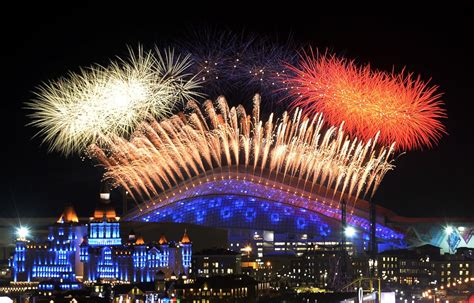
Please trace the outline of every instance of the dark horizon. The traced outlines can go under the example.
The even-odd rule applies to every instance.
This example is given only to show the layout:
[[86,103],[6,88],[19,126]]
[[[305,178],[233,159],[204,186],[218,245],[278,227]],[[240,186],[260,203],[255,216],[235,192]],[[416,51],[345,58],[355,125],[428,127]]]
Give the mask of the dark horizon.
[[377,203],[401,215],[423,217],[473,217],[474,205],[470,190],[474,183],[474,167],[471,113],[471,88],[473,81],[472,47],[469,42],[473,34],[470,24],[473,16],[472,6],[453,8],[437,7],[435,13],[417,14],[402,17],[396,9],[391,16],[380,15],[320,16],[307,17],[286,12],[275,13],[268,11],[256,18],[252,11],[225,13],[223,18],[214,18],[215,12],[184,12],[180,22],[174,22],[173,15],[166,18],[152,9],[135,14],[131,11],[125,16],[91,4],[68,9],[58,7],[31,7],[28,12],[16,7],[11,13],[16,15],[16,25],[2,21],[5,45],[3,49],[2,60],[6,67],[4,85],[4,115],[2,123],[6,138],[1,152],[4,160],[1,183],[1,217],[55,216],[60,214],[65,203],[72,203],[80,216],[88,216],[92,213],[100,188],[101,171],[92,161],[75,156],[66,158],[56,153],[48,153],[40,138],[32,138],[37,130],[24,126],[29,122],[22,104],[34,97],[35,88],[42,83],[95,63],[105,64],[115,56],[127,54],[127,45],[135,46],[140,43],[149,48],[155,44],[182,36],[188,29],[221,28],[286,38],[290,33],[296,41],[332,51],[383,70],[399,70],[403,67],[440,87],[448,116],[444,121],[449,135],[443,137],[437,146],[430,150],[409,152],[398,157],[395,170],[388,173],[375,197]]

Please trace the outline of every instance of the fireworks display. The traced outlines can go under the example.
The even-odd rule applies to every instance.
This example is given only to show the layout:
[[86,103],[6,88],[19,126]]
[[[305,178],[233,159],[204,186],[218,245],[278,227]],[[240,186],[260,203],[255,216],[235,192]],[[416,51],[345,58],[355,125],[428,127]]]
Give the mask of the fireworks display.
[[[157,49],[145,52],[141,48],[125,60],[119,59],[105,67],[97,65],[40,87],[36,99],[26,104],[32,119],[31,124],[39,129],[38,134],[51,150],[68,155],[85,151],[107,169],[104,178],[127,190],[136,201],[145,201],[196,176],[205,175],[214,169],[244,169],[252,174],[277,180],[296,179],[303,190],[321,192],[335,199],[351,199],[355,201],[360,197],[373,196],[385,174],[393,168],[392,159],[395,150],[409,150],[433,146],[446,131],[440,120],[446,117],[437,88],[403,72],[399,74],[376,71],[367,66],[358,67],[353,61],[329,55],[302,54],[299,60],[289,43],[276,44],[264,39],[225,32],[216,37],[211,34],[181,45],[179,49],[190,55],[177,55],[171,50],[161,52]],[[229,87],[240,101],[250,93],[258,93],[281,100],[283,93],[290,101],[291,115],[283,105],[277,107],[265,122],[260,117],[261,105],[260,94],[255,95],[253,113],[248,115],[243,106],[230,107],[224,97],[218,97],[216,103],[207,100],[201,107],[194,98],[226,92]],[[174,109],[182,111],[173,116]]]
[[203,83],[203,91],[208,97],[213,99],[221,95],[232,96],[241,101],[250,100],[255,93],[261,94],[267,103],[261,105],[266,108],[280,99],[285,85],[286,74],[289,70],[285,63],[296,64],[298,60],[296,43],[289,37],[283,40],[275,38],[258,36],[245,33],[236,34],[232,32],[209,30],[189,35],[188,39],[177,41],[178,49],[191,54],[194,64],[193,71]]
[[173,109],[177,104],[194,96],[198,83],[187,71],[191,63],[189,56],[181,57],[175,55],[173,51],[144,52],[140,47],[137,53],[130,52],[129,60],[118,60],[105,67],[96,65],[90,68],[81,70],[80,73],[70,73],[68,77],[46,84],[40,87],[35,100],[26,104],[27,108],[34,111],[30,116],[33,120],[30,124],[39,128],[38,135],[43,136],[43,142],[48,143],[50,151],[58,151],[66,155],[82,152],[91,144],[102,144],[108,136],[113,135],[125,136],[131,132],[138,123],[149,117],[161,118],[171,115]]
[[294,75],[289,78],[291,101],[292,108],[301,108],[309,115],[322,112],[329,123],[335,125],[345,122],[345,128],[350,133],[360,138],[367,139],[380,132],[379,142],[386,144],[396,143],[396,148],[400,150],[420,149],[424,147],[429,148],[436,143],[445,132],[445,128],[439,119],[446,118],[445,111],[442,107],[441,95],[437,91],[437,87],[431,86],[410,74],[403,73],[397,74],[378,71],[371,69],[369,65],[358,67],[353,61],[324,54],[313,55],[303,54],[299,65],[290,67]]
[[344,134],[343,126],[324,129],[323,117],[319,114],[312,117],[305,116],[297,109],[293,115],[284,113],[281,119],[275,119],[272,113],[266,122],[260,121],[260,98],[257,94],[254,99],[254,106],[252,115],[247,114],[244,108],[240,106],[230,108],[223,97],[218,98],[215,106],[210,100],[203,103],[203,111],[193,100],[187,104],[186,114],[177,115],[167,119],[141,124],[130,141],[117,136],[111,138],[111,150],[105,150],[98,147],[91,148],[91,152],[106,168],[105,178],[111,179],[131,193],[135,199],[146,200],[186,180],[216,168],[229,167],[242,167],[256,174],[265,174],[271,178],[297,177],[303,187],[311,191],[323,185],[332,196],[340,199],[345,193],[357,200],[360,195],[372,194],[377,188],[386,172],[392,168],[391,160],[393,145],[386,148],[374,148],[377,138],[372,138],[365,142],[358,140],[351,140]]

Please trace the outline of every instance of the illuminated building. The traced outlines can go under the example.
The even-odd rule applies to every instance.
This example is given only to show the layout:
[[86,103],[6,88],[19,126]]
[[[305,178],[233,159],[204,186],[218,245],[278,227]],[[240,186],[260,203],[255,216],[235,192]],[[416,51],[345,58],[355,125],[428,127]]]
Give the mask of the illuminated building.
[[387,285],[425,286],[429,285],[438,286],[448,283],[466,279],[474,276],[472,269],[474,266],[474,249],[460,249],[454,254],[441,254],[441,248],[430,245],[424,245],[419,247],[411,249],[395,250],[382,252],[378,257],[378,271],[383,283]]
[[382,252],[378,257],[378,268],[379,274],[383,281],[403,285],[412,285],[414,286],[418,284],[427,285],[436,279],[432,273],[434,269],[433,264],[434,259],[440,258],[440,248],[430,245],[425,245],[414,249],[395,250]]
[[451,254],[456,252],[460,248],[467,248],[474,249],[474,218],[470,217],[460,218],[409,218],[396,216],[393,220],[396,227],[403,230],[406,236],[407,245],[410,247],[415,247],[427,244],[440,247],[442,253],[447,253]]
[[474,278],[474,249],[459,248],[455,254],[445,255],[441,258],[433,260],[434,268],[434,275],[438,284],[441,283],[441,284],[452,283],[456,281],[464,280],[467,278]]
[[109,201],[110,193],[101,193],[101,199],[102,203],[97,206],[91,219],[89,225],[89,232],[87,242],[91,247],[102,246],[114,246],[122,244],[120,233],[119,217],[117,217],[115,210]]
[[154,282],[145,282],[130,284],[121,284],[114,286],[113,292],[114,296],[113,302],[144,302],[161,303],[165,303],[182,302],[177,300],[177,298],[169,298],[167,294],[167,290],[175,284],[175,280],[165,281],[164,274],[163,272],[158,272]]
[[120,220],[109,200],[109,194],[102,193],[101,198],[88,224],[81,224],[72,206],[67,206],[55,224],[49,227],[48,236],[46,242],[36,242],[29,240],[24,232],[18,237],[13,255],[9,260],[13,282],[39,282],[38,290],[66,290],[80,288],[80,281],[87,282],[117,282],[130,283],[154,281],[157,272],[163,272],[168,279],[172,274],[187,274],[191,265],[192,251],[192,243],[186,231],[179,242],[168,241],[163,234],[157,243],[145,243],[144,239],[131,233],[127,241],[123,243],[120,232]]
[[19,237],[16,242],[14,254],[10,261],[10,265],[12,269],[12,277],[14,282],[26,281],[27,282],[40,281],[39,289],[53,289],[54,284],[45,282],[52,280],[61,281],[59,287],[64,290],[71,289],[78,289],[81,285],[75,280],[83,275],[82,267],[79,261],[79,245],[83,236],[88,228],[80,224],[74,209],[72,206],[67,206],[64,211],[54,225],[50,226],[47,240],[43,242],[36,242],[28,240],[26,237]]
[[212,249],[206,249],[200,252],[193,254],[192,259],[192,266],[189,274],[194,277],[207,277],[220,275],[239,274],[241,273],[241,257],[240,253],[225,249],[219,249],[216,248]]
[[256,302],[257,297],[258,295],[267,291],[269,287],[269,282],[258,282],[246,275],[226,275],[224,276],[215,276],[207,278],[203,277],[198,278],[192,283],[176,283],[173,288],[172,294],[183,302],[238,302],[247,303]]
[[336,276],[342,274],[342,271],[339,265],[341,261],[341,247],[338,245],[330,245],[328,246],[319,246],[312,250],[306,252],[301,256],[292,258],[290,266],[286,271],[281,271],[280,275],[290,279],[292,285],[297,287],[304,286],[322,288],[322,289],[334,286]]
[[110,202],[108,194],[101,194],[101,200],[94,212],[89,224],[89,232],[80,245],[80,258],[84,265],[84,281],[92,282],[97,281],[119,281],[136,283],[154,281],[156,274],[161,271],[169,278],[173,273],[180,274],[187,274],[191,264],[192,250],[192,244],[186,230],[180,242],[169,242],[163,234],[157,243],[146,243],[142,237],[138,237],[132,232],[129,236],[127,243],[123,243],[120,235],[119,220]]

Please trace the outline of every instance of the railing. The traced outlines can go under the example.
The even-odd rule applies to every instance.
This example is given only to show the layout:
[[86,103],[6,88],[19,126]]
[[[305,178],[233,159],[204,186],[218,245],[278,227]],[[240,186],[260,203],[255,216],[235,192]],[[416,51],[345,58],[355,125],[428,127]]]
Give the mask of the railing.
[[375,291],[377,291],[377,302],[381,303],[381,282],[380,278],[366,278],[362,277],[357,279],[345,286],[340,289],[342,291],[347,291],[345,292],[353,291],[355,287],[356,291],[361,291],[364,293],[371,293]]

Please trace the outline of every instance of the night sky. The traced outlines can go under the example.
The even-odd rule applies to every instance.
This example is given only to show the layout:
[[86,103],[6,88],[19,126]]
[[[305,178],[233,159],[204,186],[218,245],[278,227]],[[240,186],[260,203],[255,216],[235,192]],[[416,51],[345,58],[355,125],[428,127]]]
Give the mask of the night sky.
[[339,16],[326,14],[335,12],[336,8],[324,9],[284,8],[277,13],[266,7],[244,7],[216,12],[210,7],[191,8],[181,13],[181,3],[174,7],[155,7],[129,2],[128,6],[99,7],[82,2],[81,6],[61,7],[34,7],[18,3],[15,8],[3,12],[12,19],[3,18],[1,22],[2,58],[2,147],[0,151],[2,156],[0,188],[0,217],[56,216],[65,203],[73,203],[80,215],[87,216],[92,212],[100,186],[101,171],[88,160],[83,161],[75,155],[67,159],[55,153],[48,154],[40,139],[31,139],[36,130],[25,126],[29,122],[22,103],[32,98],[35,87],[43,82],[96,63],[106,64],[111,57],[127,54],[127,45],[135,46],[141,43],[146,47],[183,36],[186,31],[210,28],[252,32],[261,35],[278,35],[284,38],[291,34],[296,41],[336,52],[363,63],[370,62],[373,67],[390,71],[394,65],[398,69],[404,67],[441,87],[449,119],[445,121],[449,134],[432,150],[410,152],[399,157],[396,162],[396,169],[386,176],[376,196],[376,202],[405,216],[472,216],[474,212],[473,190],[474,186],[473,99],[473,49],[469,44],[474,36],[472,30],[473,6],[441,7],[428,10],[402,7],[389,7],[380,12]]

